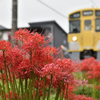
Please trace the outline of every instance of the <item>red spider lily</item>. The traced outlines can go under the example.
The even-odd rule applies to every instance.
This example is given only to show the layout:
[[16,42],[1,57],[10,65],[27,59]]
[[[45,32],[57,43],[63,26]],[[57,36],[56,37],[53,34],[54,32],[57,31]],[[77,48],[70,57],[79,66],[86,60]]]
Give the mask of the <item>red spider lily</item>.
[[100,86],[95,86],[95,89],[100,90]]
[[[48,53],[47,48],[45,48],[39,49],[41,48],[38,49],[33,51],[32,54],[32,64],[34,64],[34,66],[38,67],[40,69],[44,67],[47,63],[51,63],[54,62],[53,56],[52,55]],[[51,48],[50,53],[52,49],[53,48]],[[56,49],[56,51],[57,51],[57,50]]]
[[[57,56],[59,52],[59,49],[57,49],[54,47],[47,46],[47,45],[50,40],[45,41],[46,37],[39,34],[35,32],[29,33],[31,32],[26,29],[22,30],[23,29],[18,29],[20,30],[15,33],[15,39],[18,40],[22,41],[22,47],[18,48],[18,46],[11,47],[11,45],[10,43],[3,40],[4,41],[0,41],[0,64],[1,72],[0,77],[2,81],[3,91],[5,96],[5,89],[4,82],[6,82],[7,86],[8,93],[6,94],[6,98],[13,99],[17,100],[20,95],[22,100],[23,98],[24,100],[24,92],[27,98],[28,96],[30,100],[33,99],[38,99],[42,96],[43,97],[42,99],[44,100],[47,94],[48,94],[48,100],[49,98],[50,92],[50,88],[56,89],[57,91],[57,93],[55,99],[57,100],[59,96],[61,91],[64,92],[64,97],[69,99],[72,100],[79,100],[75,98],[79,98],[78,96],[76,97],[75,96],[74,92],[73,94],[75,84],[76,84],[75,78],[73,74],[73,72],[76,72],[76,70],[78,67],[78,65],[74,63],[69,59],[57,59]],[[93,66],[96,64],[92,61],[95,59],[91,58],[92,60],[89,61],[88,65],[92,65],[91,66],[89,69],[89,71],[93,71],[94,74],[96,78],[100,78],[99,77],[97,73],[99,66],[98,63],[94,70]],[[17,87],[16,80],[18,80],[20,85],[18,86]],[[48,88],[48,93],[46,93],[46,88]],[[83,82],[85,85],[85,81],[84,79],[81,83]],[[84,97],[84,96],[81,96],[86,99],[83,100],[89,100]],[[10,90],[12,90],[13,92],[10,92]],[[23,85],[25,82],[25,86]],[[17,95],[18,92],[19,95],[18,96]],[[14,92],[13,90],[15,89],[15,90]],[[17,94],[15,92],[16,90]],[[89,63],[91,62],[92,64]],[[11,87],[11,89],[10,88],[8,87]],[[67,93],[67,98],[66,96]],[[3,79],[2,77],[3,75]],[[14,94],[14,98],[13,96]]]
[[[60,60],[62,59],[57,59],[55,63],[48,64],[44,66],[42,70],[43,70],[43,76],[42,74],[43,77],[48,75],[51,74],[55,74],[61,72],[59,71],[63,72],[63,77],[64,75],[64,73],[67,72],[67,74],[73,72],[74,71],[74,67],[72,67],[72,63],[70,59],[66,59]],[[66,74],[65,73],[65,75],[66,75]]]
[[43,47],[45,42],[46,43],[48,42],[45,41],[45,37],[43,36],[40,35],[42,34],[39,34],[35,33],[37,34],[33,33],[31,36],[27,37],[27,39],[23,45],[22,47],[25,51],[29,51],[29,52],[35,49],[38,49],[39,47]]
[[91,97],[85,97],[85,95],[79,95],[73,100],[95,100]]
[[27,40],[27,39],[30,35],[30,31],[26,30],[28,29],[22,29],[24,30],[20,29],[19,30],[15,32],[15,34],[14,38],[17,40],[19,40],[23,42],[26,40]]
[[81,71],[89,71],[90,70],[90,66],[95,62],[96,62],[95,58],[91,57],[92,58],[87,58],[83,60],[80,64],[81,68]]
[[100,62],[96,62],[96,63],[91,64],[90,69],[87,73],[88,77],[88,79],[99,79],[100,77]]
[[71,73],[75,71],[75,67],[72,66],[72,61],[69,59],[62,59],[64,60],[59,59],[54,63],[48,64],[46,65],[42,68],[43,72],[42,73],[42,77],[46,76],[49,77],[50,77],[51,74],[53,77],[53,78],[52,82],[53,86],[57,88],[58,84],[61,85],[64,80],[64,83],[72,83],[76,80],[74,80],[74,75]]
[[82,87],[87,86],[88,86],[88,80],[85,80],[85,77],[82,82],[82,80],[76,80],[77,84],[77,86],[84,86]]
[[[8,70],[9,67],[9,71],[12,73],[10,74],[17,75],[18,71],[18,67],[21,62],[22,62],[24,58],[24,54],[22,50],[18,49],[18,47],[13,47],[15,48],[11,48],[11,49],[6,51],[5,54],[5,58],[7,70]],[[3,67],[4,72],[5,71],[4,65]],[[3,63],[5,62],[0,61]],[[4,73],[4,74],[5,74],[6,73]]]
[[4,52],[0,51],[0,69],[3,70],[5,68],[3,67],[4,65],[3,61],[4,63],[3,53]]
[[18,77],[22,76],[20,77],[24,79],[25,79],[25,76],[26,74],[28,79],[30,76],[30,72],[33,71],[32,66],[31,64],[30,66],[30,60],[28,59],[23,60],[20,64],[19,64],[17,72]]
[[71,84],[65,86],[64,96],[65,100],[74,100],[75,98],[75,93],[73,93],[74,91],[74,85],[69,85]]
[[94,78],[99,79],[100,77],[100,63],[97,63],[99,64],[95,66],[94,69],[94,73],[93,74]]
[[88,71],[87,74],[87,78],[90,79],[99,79],[100,77],[100,62],[96,61],[93,57],[85,59],[81,62],[80,66],[81,64],[81,71]]
[[10,42],[5,42],[7,41],[3,40],[1,41],[0,42],[0,50],[7,50],[11,48],[11,46]]
[[[15,100],[18,100],[17,92],[16,94],[15,92],[13,97],[13,92],[11,90],[10,95],[10,100],[13,100],[15,96]],[[8,92],[5,97],[8,99],[9,99],[9,97]],[[20,100],[21,100],[20,96],[19,99]]]

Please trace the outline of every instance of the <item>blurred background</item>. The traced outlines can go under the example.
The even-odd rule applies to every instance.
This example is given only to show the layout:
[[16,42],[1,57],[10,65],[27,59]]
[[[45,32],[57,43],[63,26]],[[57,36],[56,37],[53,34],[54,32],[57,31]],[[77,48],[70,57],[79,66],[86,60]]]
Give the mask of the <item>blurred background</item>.
[[[68,29],[68,20],[67,18],[69,13],[70,13],[76,10],[84,8],[99,7],[100,5],[100,0],[17,0],[18,4],[18,12],[17,10],[18,16],[18,27],[27,27],[30,25],[27,23],[34,22],[48,21],[55,20],[67,33],[69,32]],[[0,0],[0,25],[1,25],[7,28],[11,28],[12,26],[12,1],[14,0]]]
[[47,36],[48,34],[48,38],[54,37],[53,38],[53,39],[50,43],[50,45],[56,47],[56,48],[61,47],[61,48],[64,52],[64,57],[68,58],[69,57],[68,52],[68,44],[67,35],[69,32],[69,28],[68,15],[72,12],[80,9],[89,8],[99,8],[100,4],[100,1],[98,0],[61,0],[0,0],[0,36],[0,40],[4,39],[4,40],[12,42],[11,39],[8,34],[14,36],[14,32],[19,29],[21,28],[23,29],[25,28],[29,30],[34,31],[34,30],[39,33],[41,33]]

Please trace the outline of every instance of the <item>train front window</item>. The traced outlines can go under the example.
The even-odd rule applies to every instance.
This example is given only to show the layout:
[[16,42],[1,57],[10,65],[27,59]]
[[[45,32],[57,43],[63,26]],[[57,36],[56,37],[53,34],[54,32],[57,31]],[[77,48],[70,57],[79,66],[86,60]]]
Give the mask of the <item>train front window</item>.
[[100,10],[96,10],[95,13],[96,16],[100,16]]
[[80,20],[75,20],[77,21],[69,21],[69,33],[80,33]]
[[91,20],[85,20],[85,29],[86,31],[91,30]]
[[100,31],[100,19],[96,19],[96,31]]

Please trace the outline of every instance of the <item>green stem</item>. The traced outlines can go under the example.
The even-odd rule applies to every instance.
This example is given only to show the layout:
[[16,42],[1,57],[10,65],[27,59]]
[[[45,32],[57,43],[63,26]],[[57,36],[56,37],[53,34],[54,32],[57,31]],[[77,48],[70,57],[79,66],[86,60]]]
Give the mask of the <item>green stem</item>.
[[12,84],[11,75],[8,67],[7,66],[8,70],[10,81],[11,91],[12,89],[14,100],[15,100],[15,92],[13,86],[15,84]]
[[32,51],[30,51],[30,64],[32,64]]
[[3,53],[4,63],[6,76],[7,87],[9,98],[9,100],[10,100],[10,92],[8,79],[7,71],[6,66],[6,62],[4,50],[3,49]]
[[57,92],[55,98],[55,100],[58,100],[59,96],[59,95],[64,84],[64,79],[60,88],[60,85],[58,85]]
[[48,100],[50,99],[50,93],[52,81],[52,76],[51,74],[51,78],[49,87],[47,99]]
[[15,92],[17,89],[17,85],[16,81],[15,76],[13,76],[14,84]]
[[45,100],[46,90],[45,85],[46,87],[46,76],[44,77],[44,81],[43,92],[43,96],[42,100]]
[[25,100],[27,100],[27,91],[28,93],[27,88],[27,74],[25,74]]
[[68,100],[68,85],[70,84],[67,83],[66,93],[65,100]]
[[20,88],[20,77],[19,79],[19,84],[17,93],[18,97],[19,100]]
[[[93,89],[92,96],[94,98],[96,98],[96,92],[95,85],[93,85]],[[95,84],[95,79],[92,79],[92,84]]]
[[57,92],[55,98],[55,100],[58,100],[60,92],[60,86],[58,84]]
[[35,100],[35,85],[36,77],[36,73],[34,73],[34,77],[33,88],[33,100]]
[[[29,100],[33,99],[32,98],[32,80],[33,74],[34,73],[30,72],[30,76],[29,87]],[[30,51],[30,64],[32,64],[32,51]]]
[[62,94],[60,98],[60,100],[63,100],[64,95],[64,91],[63,89]]
[[19,91],[16,80],[15,76],[13,76],[14,83],[13,84],[15,91],[16,93],[17,91],[18,99],[16,100],[19,100]]
[[20,79],[21,91],[21,96],[22,100],[24,100],[23,97],[23,84],[21,78],[22,77],[19,77]]
[[0,97],[3,98],[4,98],[3,93],[2,86],[0,82]]
[[39,95],[38,92],[38,86],[36,89],[36,93],[35,100],[38,100]]
[[32,100],[32,90],[33,86],[32,88],[33,81],[33,79],[34,73],[32,72],[30,72],[30,83],[29,96],[29,100]]
[[25,73],[25,93],[27,90],[27,75]]
[[[40,100],[39,93],[40,95],[40,89],[39,87],[39,92],[37,98],[37,100]],[[33,100],[34,100],[34,99],[33,98]]]
[[83,94],[85,94],[85,90],[83,85]]
[[[37,84],[36,92],[35,99],[36,100],[38,100],[38,82]],[[37,82],[38,80],[38,74],[37,76]],[[34,99],[33,98],[33,100],[34,100]]]
[[31,98],[30,94],[31,96],[30,92],[31,88],[31,84],[32,72],[30,72],[30,76],[29,83],[29,98],[28,96],[29,100],[31,100]]
[[5,88],[4,84],[3,73],[1,69],[1,75],[3,88],[3,94],[4,100],[6,100],[5,95]]

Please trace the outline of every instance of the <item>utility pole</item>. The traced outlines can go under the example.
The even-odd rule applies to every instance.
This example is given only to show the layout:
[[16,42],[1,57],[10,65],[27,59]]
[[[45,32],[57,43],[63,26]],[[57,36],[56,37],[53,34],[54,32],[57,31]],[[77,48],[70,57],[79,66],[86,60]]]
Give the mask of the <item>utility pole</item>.
[[[17,2],[18,4],[17,0],[12,0],[12,29],[11,36],[14,36],[14,34],[17,30]],[[15,40],[11,40],[11,43],[14,44],[15,44]]]

